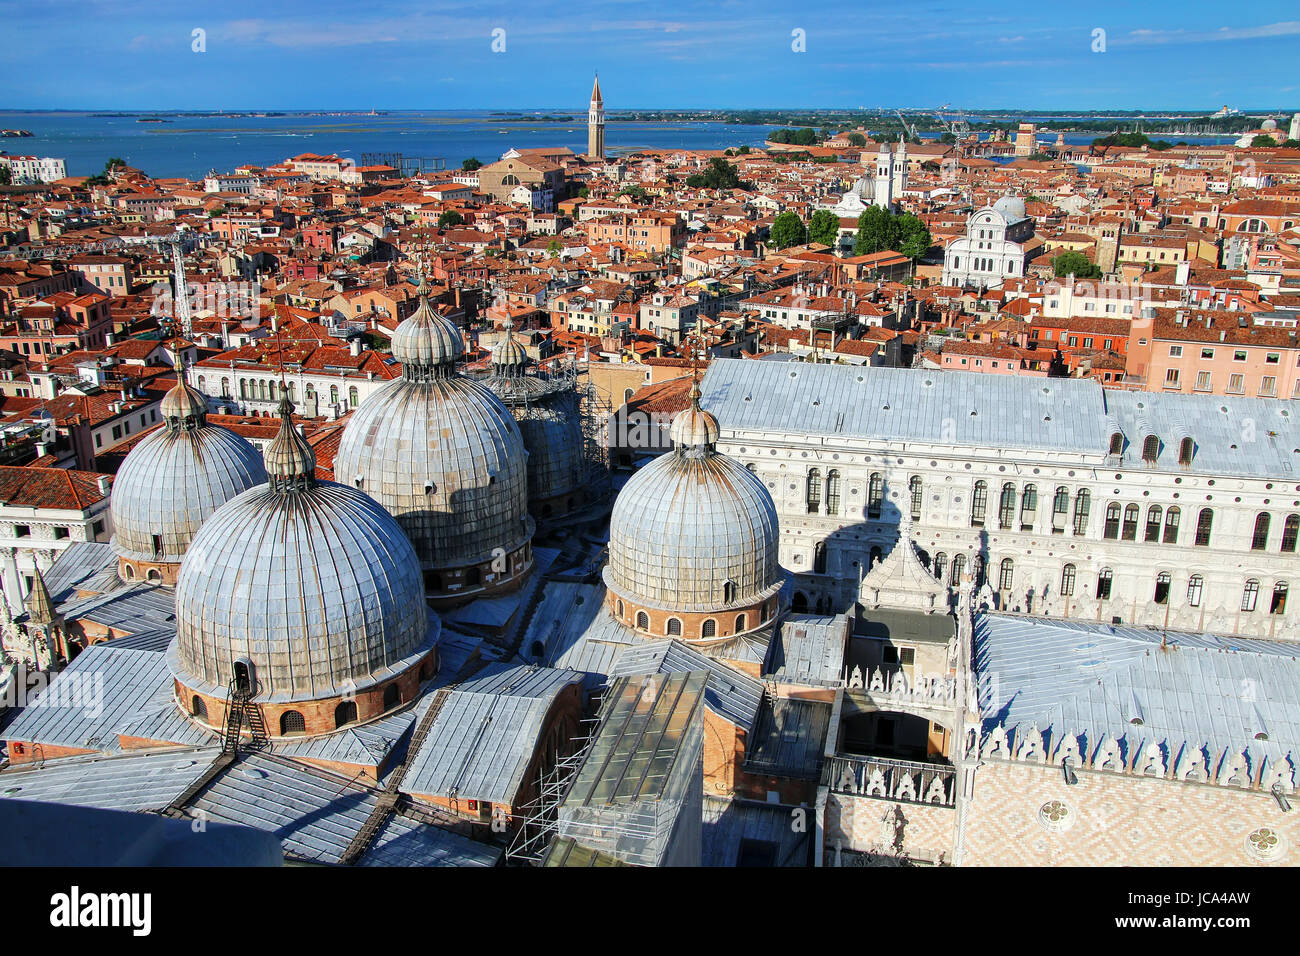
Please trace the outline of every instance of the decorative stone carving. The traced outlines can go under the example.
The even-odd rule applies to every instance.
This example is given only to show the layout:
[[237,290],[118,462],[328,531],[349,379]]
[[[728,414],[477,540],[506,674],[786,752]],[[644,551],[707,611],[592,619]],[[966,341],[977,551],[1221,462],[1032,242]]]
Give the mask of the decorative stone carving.
[[1074,767],[1082,767],[1084,762],[1081,755],[1078,737],[1072,734],[1065,734],[1061,737],[1052,761],[1053,764],[1060,765],[1067,759],[1071,760]]
[[1248,758],[1244,752],[1226,754],[1221,765],[1218,781],[1219,786],[1231,786],[1247,788],[1251,785],[1251,775]]
[[1164,778],[1166,767],[1163,753],[1158,743],[1149,742],[1142,750],[1134,765],[1134,772],[1143,776],[1154,776]]
[[1042,763],[1046,761],[1046,752],[1042,734],[1035,725],[1031,725],[1017,734],[1019,746],[1016,756],[1018,760]]
[[1003,726],[997,725],[987,737],[982,750],[982,757],[989,758],[1010,759],[1011,755],[1006,730]]
[[1108,770],[1112,772],[1122,772],[1124,768],[1124,761],[1119,741],[1112,737],[1107,737],[1100,745],[1093,759],[1092,770]]
[[1266,763],[1264,772],[1261,779],[1261,784],[1264,789],[1270,791],[1279,786],[1284,793],[1295,791],[1295,777],[1294,768],[1288,758],[1284,756],[1276,759],[1269,758]]
[[1206,782],[1209,776],[1208,771],[1208,758],[1203,748],[1186,745],[1179,757],[1175,772],[1178,780],[1190,782]]

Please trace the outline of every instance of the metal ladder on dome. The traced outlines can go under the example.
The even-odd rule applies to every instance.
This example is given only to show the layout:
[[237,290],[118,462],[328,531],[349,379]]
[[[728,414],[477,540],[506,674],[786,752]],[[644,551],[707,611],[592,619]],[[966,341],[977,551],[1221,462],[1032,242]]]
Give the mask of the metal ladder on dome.
[[237,678],[231,680],[228,692],[227,714],[225,730],[221,753],[236,754],[239,748],[242,728],[246,723],[249,728],[251,738],[250,749],[261,749],[268,741],[268,735],[260,708],[252,702],[253,690],[247,683],[241,683]]

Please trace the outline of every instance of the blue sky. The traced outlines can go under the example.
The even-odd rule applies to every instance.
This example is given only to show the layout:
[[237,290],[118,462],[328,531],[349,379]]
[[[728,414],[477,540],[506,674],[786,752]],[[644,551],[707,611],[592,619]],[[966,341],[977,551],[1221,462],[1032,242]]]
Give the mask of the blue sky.
[[[820,107],[1103,108],[1289,108],[1300,106],[1300,5],[1294,1],[1242,3],[1148,0],[1061,5],[1045,0],[975,4],[950,0],[817,4],[774,3],[763,0],[663,0],[657,3],[599,0],[442,3],[435,0],[284,0],[212,4],[149,0],[0,0],[0,18],[6,38],[0,60],[0,108],[241,109],[355,108],[362,109],[583,108],[593,70],[599,70],[608,108]],[[205,30],[206,52],[192,52],[193,30]],[[505,52],[492,52],[493,29],[504,29]],[[806,52],[793,52],[794,30],[804,30]],[[1094,50],[1098,30],[1104,31],[1105,52]]]

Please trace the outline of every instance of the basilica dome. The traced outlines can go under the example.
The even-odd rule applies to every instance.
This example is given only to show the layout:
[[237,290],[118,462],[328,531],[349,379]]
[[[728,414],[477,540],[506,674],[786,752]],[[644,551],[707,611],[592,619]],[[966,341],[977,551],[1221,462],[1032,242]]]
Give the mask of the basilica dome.
[[118,557],[119,573],[125,580],[145,579],[173,585],[181,561],[197,530],[221,505],[247,489],[267,481],[261,457],[250,443],[227,429],[206,423],[206,401],[201,393],[184,383],[184,368],[179,369],[178,384],[169,391],[160,404],[165,426],[148,435],[127,455],[118,472],[110,498],[114,528],[112,544]]
[[507,320],[504,337],[492,349],[491,374],[479,380],[507,406],[518,424],[527,454],[527,482],[529,510],[541,527],[552,525],[588,509],[592,502],[605,497],[599,468],[587,459],[580,404],[574,376],[560,371],[543,371],[532,364],[525,348],[514,336],[512,324]]
[[340,484],[314,479],[315,459],[309,444],[292,426],[288,399],[282,402],[280,432],[265,454],[269,482],[245,492],[218,509],[194,538],[182,564],[176,590],[177,637],[167,653],[180,701],[192,714],[213,718],[224,704],[232,678],[248,678],[271,734],[327,732],[357,719],[367,720],[414,698],[420,681],[433,675],[439,619],[426,608],[417,556],[398,523],[366,494]]
[[1024,201],[1018,197],[1007,195],[999,199],[993,204],[993,208],[1004,216],[1008,222],[1013,222],[1026,217],[1027,213]]
[[636,630],[657,636],[681,636],[686,640],[728,637],[758,628],[774,615],[784,575],[778,563],[778,522],[776,508],[764,484],[745,467],[714,449],[719,433],[717,419],[699,406],[699,385],[693,387],[691,406],[675,418],[669,431],[676,447],[642,469],[627,482],[615,501],[610,525],[609,558],[604,574],[613,615]]
[[370,495],[395,516],[413,543],[424,573],[426,593],[431,601],[462,600],[515,585],[531,570],[533,523],[527,512],[526,454],[519,428],[507,408],[485,385],[457,374],[453,363],[463,353],[458,327],[431,308],[427,283],[421,283],[419,308],[398,326],[393,338],[393,354],[402,363],[403,375],[376,390],[354,413],[343,434],[334,462],[335,478]]

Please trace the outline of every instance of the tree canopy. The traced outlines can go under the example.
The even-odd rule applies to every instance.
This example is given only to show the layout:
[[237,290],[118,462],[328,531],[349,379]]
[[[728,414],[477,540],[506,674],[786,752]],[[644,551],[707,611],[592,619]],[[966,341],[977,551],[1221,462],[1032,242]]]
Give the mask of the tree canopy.
[[893,215],[888,210],[872,205],[859,216],[854,255],[865,255],[890,250],[895,251],[913,260],[921,259],[933,243],[930,231],[923,221],[911,214]]
[[861,148],[867,146],[867,139],[862,133],[856,132],[850,132],[847,137],[847,141],[853,146]]
[[458,226],[464,224],[464,218],[457,212],[453,210],[448,210],[441,213],[437,221],[438,228],[443,229],[450,227]]
[[732,189],[751,189],[751,184],[740,180],[736,167],[720,157],[714,157],[703,171],[687,178],[686,185],[691,188]]
[[803,222],[794,211],[786,211],[779,214],[775,219],[770,231],[771,244],[778,249],[782,249],[806,243],[808,235]]
[[462,161],[462,171],[473,171],[482,167],[483,163],[476,158],[472,157]]
[[814,212],[808,227],[808,236],[811,241],[833,247],[838,243],[839,218],[831,210],[820,209]]
[[1066,250],[1051,259],[1054,275],[1059,278],[1072,275],[1078,278],[1094,278],[1102,276],[1101,269],[1090,261],[1084,253],[1074,250]]
[[768,141],[777,143],[809,146],[818,143],[817,131],[809,127],[798,129],[778,129],[768,136]]

